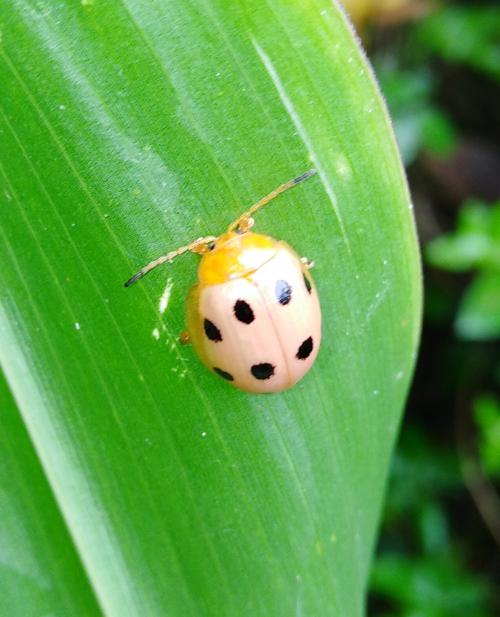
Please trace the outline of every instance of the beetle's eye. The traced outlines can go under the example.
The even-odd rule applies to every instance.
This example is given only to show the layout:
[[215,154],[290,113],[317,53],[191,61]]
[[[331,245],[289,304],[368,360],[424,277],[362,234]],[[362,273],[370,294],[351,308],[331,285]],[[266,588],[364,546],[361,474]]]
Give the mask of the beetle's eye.
[[211,241],[207,243],[207,249],[210,251],[214,250],[214,249],[216,245],[215,241]]

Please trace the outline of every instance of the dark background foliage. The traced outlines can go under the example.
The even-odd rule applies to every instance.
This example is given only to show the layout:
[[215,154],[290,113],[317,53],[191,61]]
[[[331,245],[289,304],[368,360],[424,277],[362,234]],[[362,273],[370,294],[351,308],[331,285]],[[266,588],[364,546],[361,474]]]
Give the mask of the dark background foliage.
[[394,461],[377,557],[372,577],[368,615],[410,617],[491,616],[500,614],[500,498],[498,493],[500,476],[500,362],[498,341],[500,334],[500,58],[500,7],[499,3],[471,2],[426,3],[417,1],[361,2],[354,0],[346,4],[365,45],[387,99],[409,178],[425,266],[425,317],[420,357],[398,448]]

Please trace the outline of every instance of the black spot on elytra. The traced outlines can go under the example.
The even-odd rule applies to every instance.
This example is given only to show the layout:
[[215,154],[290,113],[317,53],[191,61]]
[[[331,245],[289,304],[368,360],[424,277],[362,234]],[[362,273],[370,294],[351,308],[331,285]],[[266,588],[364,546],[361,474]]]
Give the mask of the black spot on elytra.
[[229,381],[233,381],[234,379],[234,377],[229,373],[217,367],[213,367],[213,369],[218,375],[224,379]]
[[269,379],[274,373],[275,368],[272,364],[268,363],[262,363],[251,366],[251,373],[256,379],[263,380]]
[[222,341],[222,337],[220,331],[214,323],[208,319],[204,318],[204,330],[206,335],[211,341],[218,342]]
[[305,339],[299,347],[296,355],[297,359],[305,359],[309,357],[313,349],[313,341],[312,337]]
[[306,288],[309,294],[311,294],[312,287],[309,278],[305,275],[307,274],[303,274],[303,277]]
[[277,280],[275,287],[275,294],[278,301],[281,305],[286,305],[290,302],[292,295],[292,289],[290,285],[284,280]]
[[249,324],[254,321],[255,317],[252,309],[248,303],[243,300],[237,300],[233,307],[234,313],[236,317],[239,321],[244,323]]

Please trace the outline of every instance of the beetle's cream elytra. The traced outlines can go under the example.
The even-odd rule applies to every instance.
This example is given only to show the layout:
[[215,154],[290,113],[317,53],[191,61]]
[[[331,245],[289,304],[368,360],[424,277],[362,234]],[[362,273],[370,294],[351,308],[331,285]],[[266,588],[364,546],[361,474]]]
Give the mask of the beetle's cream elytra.
[[157,266],[189,251],[201,254],[197,283],[192,287],[186,302],[187,333],[182,334],[183,343],[190,340],[202,362],[217,375],[240,389],[253,393],[279,392],[290,388],[309,371],[317,355],[321,339],[321,312],[317,292],[309,272],[312,263],[300,258],[290,246],[268,236],[251,232],[253,221],[252,215],[276,196],[315,174],[315,170],[310,170],[301,176],[282,185],[255,204],[229,227],[227,232],[218,237],[212,236],[201,238],[153,261],[131,278],[125,285],[129,286]]

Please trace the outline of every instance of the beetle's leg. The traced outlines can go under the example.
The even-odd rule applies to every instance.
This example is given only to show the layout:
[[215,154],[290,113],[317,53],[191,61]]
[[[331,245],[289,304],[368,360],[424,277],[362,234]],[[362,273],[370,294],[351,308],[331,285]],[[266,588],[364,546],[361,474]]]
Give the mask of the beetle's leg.
[[186,345],[191,343],[191,338],[189,332],[186,330],[185,330],[181,332],[179,336],[179,341],[182,345]]
[[315,262],[311,260],[310,260],[305,256],[300,259],[301,262],[307,270],[308,270],[312,269],[315,265]]

